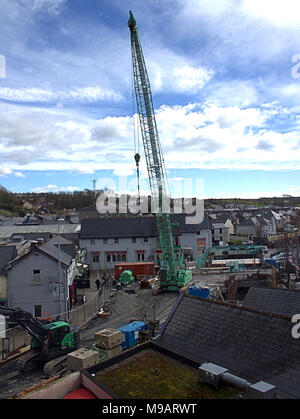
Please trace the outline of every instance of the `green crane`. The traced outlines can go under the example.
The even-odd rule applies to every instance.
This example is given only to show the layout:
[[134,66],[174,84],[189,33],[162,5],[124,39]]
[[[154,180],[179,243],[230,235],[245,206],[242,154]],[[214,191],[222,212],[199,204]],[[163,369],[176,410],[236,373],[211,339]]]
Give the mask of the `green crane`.
[[157,203],[155,209],[159,238],[162,254],[162,258],[160,266],[160,285],[162,289],[174,290],[178,290],[187,284],[190,280],[190,271],[184,269],[183,254],[179,246],[175,246],[173,237],[171,220],[165,204],[169,202],[169,197],[167,191],[167,180],[155,116],[152,98],[151,88],[141,45],[135,20],[131,11],[128,23],[131,35],[131,46],[133,70],[134,87],[143,143],[148,173],[150,185],[152,200]]

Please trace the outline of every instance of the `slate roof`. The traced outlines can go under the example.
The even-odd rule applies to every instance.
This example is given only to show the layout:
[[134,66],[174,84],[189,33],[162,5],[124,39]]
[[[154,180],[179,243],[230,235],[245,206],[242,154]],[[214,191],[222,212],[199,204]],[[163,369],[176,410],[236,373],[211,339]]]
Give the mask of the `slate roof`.
[[33,251],[37,251],[45,254],[52,258],[56,259],[58,262],[60,258],[61,263],[65,265],[67,267],[69,267],[72,261],[72,257],[61,249],[60,248],[60,253],[56,246],[48,242],[40,246],[33,247],[27,252],[15,258],[11,264],[12,266],[18,263],[24,259],[22,258],[28,257]]
[[[77,254],[77,250],[76,245],[72,244],[61,244],[60,246],[62,251],[67,254],[73,258],[75,258],[76,254]],[[57,247],[58,249],[58,245],[54,245]]]
[[[153,215],[147,217],[111,217],[92,219],[84,219],[81,223],[81,231],[80,235],[81,239],[116,237],[144,237],[142,236],[151,237],[158,236],[157,232],[156,219]],[[179,226],[173,228],[174,234],[189,233],[189,232],[194,233],[201,229],[211,229],[212,225],[207,215],[205,215],[202,223],[196,226],[193,224],[186,224],[185,219],[186,215],[182,214],[171,214],[171,222],[178,222]]]
[[18,255],[15,246],[0,246],[0,275],[6,275],[6,271],[5,269],[9,262],[16,258]]
[[54,245],[57,249],[58,247],[58,243],[59,241],[61,251],[62,251],[73,258],[75,258],[75,257],[77,253],[77,246],[70,240],[64,237],[60,236],[58,240],[58,235],[47,242],[48,245]]
[[200,364],[204,362],[211,362],[228,369],[232,373],[249,381],[255,383],[262,380],[276,386],[281,397],[292,398],[300,398],[300,342],[291,336],[292,325],[289,319],[273,315],[268,315],[240,307],[236,307],[206,299],[184,296],[166,326],[157,342],[160,346],[186,357]]
[[[0,238],[9,238],[14,233],[18,234],[31,233],[44,233],[57,234],[58,230],[57,224],[47,225],[43,224],[39,225],[5,226],[0,226]],[[61,224],[59,228],[60,234],[79,233],[80,229],[80,224]]]
[[72,260],[72,256],[63,251],[62,246],[59,252],[59,250],[57,246],[47,243],[45,243],[45,244],[39,247],[39,248],[41,251],[58,260],[60,259],[61,263],[65,264],[67,267],[71,264]]
[[256,225],[251,218],[249,219],[245,219],[245,220],[240,222],[238,225],[239,226],[252,226],[252,227]]
[[248,292],[243,302],[243,306],[257,310],[280,315],[288,317],[292,317],[295,313],[296,314],[300,313],[300,292],[295,290],[280,289],[272,288],[261,288],[251,287]]
[[28,240],[26,241],[41,239],[39,238],[43,238],[44,241],[48,240],[52,237],[50,233],[48,232],[44,232],[42,233],[13,233],[10,238],[10,240],[17,241]]

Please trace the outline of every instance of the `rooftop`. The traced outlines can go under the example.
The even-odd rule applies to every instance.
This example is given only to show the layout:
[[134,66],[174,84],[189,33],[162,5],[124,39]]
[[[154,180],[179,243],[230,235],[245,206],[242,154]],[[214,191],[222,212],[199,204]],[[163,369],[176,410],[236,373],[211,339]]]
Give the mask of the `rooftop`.
[[[146,217],[111,217],[92,219],[83,219],[81,225],[81,239],[89,238],[116,237],[126,237],[139,236],[154,237],[158,235],[157,232],[156,218],[153,216],[148,216]],[[174,234],[191,233],[196,232],[200,229],[211,229],[211,223],[206,214],[201,224],[196,225],[194,224],[187,224],[185,219],[186,215],[184,214],[171,214],[171,221],[180,224],[176,227],[173,227]]]
[[261,288],[251,287],[248,292],[243,302],[243,306],[253,309],[276,314],[292,318],[291,317],[295,314],[300,313],[300,292],[295,290],[282,289],[272,288]]
[[172,317],[166,326],[159,340],[159,344],[171,351],[184,355],[200,364],[204,362],[211,362],[226,368],[233,373],[252,382],[264,381],[276,386],[284,396],[300,398],[300,353],[298,340],[293,338],[291,334],[292,326],[290,319],[280,316],[272,315],[213,301],[184,296]]
[[112,364],[108,363],[106,368],[100,370],[94,375],[99,384],[108,387],[115,396],[127,399],[208,399],[225,398],[235,398],[239,394],[238,390],[230,386],[225,386],[221,391],[217,392],[212,387],[198,383],[198,375],[197,366],[192,366],[187,364],[181,359],[172,358],[169,354],[161,352],[153,346],[146,346],[144,350],[135,353],[130,357],[116,364]]
[[17,253],[16,248],[15,246],[0,246],[0,275],[6,275],[6,271],[5,269],[6,267],[9,263],[11,261],[15,258],[17,257]]
[[[289,318],[206,299],[188,296],[180,294],[159,336],[150,342],[132,348],[83,371],[91,379],[114,398],[192,398],[197,399],[206,398],[238,398],[240,393],[231,387],[223,387],[217,391],[199,384],[196,377],[199,366],[205,363],[212,363],[219,367],[225,368],[230,373],[253,384],[263,381],[268,385],[276,387],[277,396],[281,398],[300,398],[300,360],[299,341],[291,336],[292,325]],[[242,395],[247,398],[247,394]]]

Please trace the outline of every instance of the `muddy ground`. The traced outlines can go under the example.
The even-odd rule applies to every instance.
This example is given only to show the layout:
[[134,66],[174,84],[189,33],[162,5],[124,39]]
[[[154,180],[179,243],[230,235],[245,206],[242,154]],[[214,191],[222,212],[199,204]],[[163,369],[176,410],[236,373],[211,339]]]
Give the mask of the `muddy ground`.
[[[166,319],[173,305],[178,297],[178,293],[174,292],[166,292],[153,297],[151,289],[141,289],[135,294],[129,294],[123,290],[117,291],[116,295],[107,300],[107,304],[112,314],[106,318],[97,317],[93,319],[86,325],[82,328],[80,333],[81,339],[81,346],[87,346],[93,343],[94,337],[94,333],[105,328],[117,328],[127,324],[132,320],[142,320],[146,319],[155,320],[159,319],[161,324]],[[29,373],[22,373],[16,370],[16,360],[5,365],[0,368],[0,399],[6,399],[12,397],[27,388],[35,384],[43,382],[45,378],[42,371],[42,365]]]

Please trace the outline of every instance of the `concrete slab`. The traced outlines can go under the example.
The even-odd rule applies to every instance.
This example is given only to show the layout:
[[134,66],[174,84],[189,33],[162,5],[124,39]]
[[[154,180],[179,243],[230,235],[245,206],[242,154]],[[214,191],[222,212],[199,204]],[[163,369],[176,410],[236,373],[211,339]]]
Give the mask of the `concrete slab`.
[[97,364],[99,361],[99,355],[97,351],[90,350],[85,348],[81,348],[67,355],[67,363],[69,368],[74,371],[79,371],[81,370]]
[[122,343],[123,339],[123,335],[121,331],[117,330],[118,329],[107,328],[94,333],[94,340],[96,345],[100,348],[102,348],[108,350],[114,348],[118,346]]

